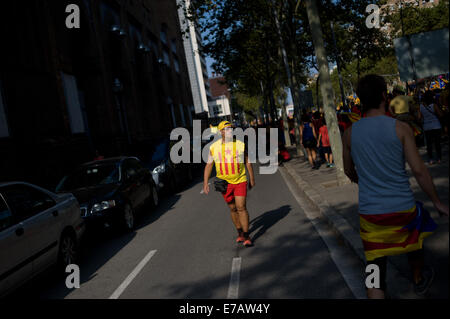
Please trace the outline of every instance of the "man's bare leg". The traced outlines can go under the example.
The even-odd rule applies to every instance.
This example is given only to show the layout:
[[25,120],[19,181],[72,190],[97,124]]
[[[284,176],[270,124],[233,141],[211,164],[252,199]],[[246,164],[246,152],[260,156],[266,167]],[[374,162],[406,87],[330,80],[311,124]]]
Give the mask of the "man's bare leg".
[[238,212],[236,206],[234,199],[232,202],[228,203],[229,209],[230,207],[230,212],[232,221],[235,226],[237,230],[242,229],[240,221]]
[[244,233],[248,233],[249,229],[249,216],[246,207],[246,197],[242,196],[235,196],[235,206],[239,216],[239,221]]

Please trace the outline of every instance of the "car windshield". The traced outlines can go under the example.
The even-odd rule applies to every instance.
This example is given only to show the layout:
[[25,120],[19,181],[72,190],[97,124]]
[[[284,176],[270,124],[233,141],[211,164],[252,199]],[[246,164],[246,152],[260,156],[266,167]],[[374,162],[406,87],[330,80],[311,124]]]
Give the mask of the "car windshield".
[[63,179],[56,189],[57,192],[66,191],[99,185],[111,184],[119,182],[119,167],[118,163],[106,163],[102,164],[96,164],[88,166],[84,166],[80,168],[72,174],[65,177]]

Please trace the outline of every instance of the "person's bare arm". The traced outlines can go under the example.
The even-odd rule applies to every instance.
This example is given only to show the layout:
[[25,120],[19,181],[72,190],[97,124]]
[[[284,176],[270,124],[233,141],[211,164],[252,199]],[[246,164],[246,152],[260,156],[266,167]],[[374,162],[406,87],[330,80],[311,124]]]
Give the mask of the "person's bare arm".
[[244,157],[245,158],[245,162],[246,168],[249,174],[250,184],[250,186],[252,189],[255,185],[254,171],[253,170],[252,163],[250,163],[248,159],[248,155],[246,153]]
[[213,157],[209,154],[207,163],[204,170],[204,177],[203,190],[205,194],[208,194],[209,192],[209,188],[208,181],[212,171],[214,162]]
[[346,130],[345,130],[343,138],[343,155],[344,171],[346,175],[352,182],[357,183],[358,183],[358,176],[351,155],[351,134],[352,128],[351,126]]
[[449,212],[448,206],[442,203],[439,198],[431,176],[422,159],[420,156],[416,146],[414,136],[412,131],[408,124],[396,120],[396,131],[398,136],[404,147],[405,158],[411,169],[413,174],[422,190],[426,193],[433,203],[433,204],[440,214],[444,214],[448,216]]
[[317,147],[319,147],[322,134],[320,133],[319,132],[319,136],[317,140]]
[[299,125],[299,132],[300,142],[303,146],[302,138],[303,132],[303,125],[301,125],[303,124]]
[[317,139],[317,135],[315,129],[313,125],[311,125],[312,127],[313,135],[315,139]]

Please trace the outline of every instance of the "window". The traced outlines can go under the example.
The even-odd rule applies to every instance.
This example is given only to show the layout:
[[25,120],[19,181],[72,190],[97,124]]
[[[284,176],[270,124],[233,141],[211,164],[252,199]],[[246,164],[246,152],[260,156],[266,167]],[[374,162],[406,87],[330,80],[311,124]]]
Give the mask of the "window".
[[26,185],[13,185],[9,186],[5,186],[1,191],[1,192],[12,211],[13,215],[14,223],[19,223],[52,207],[56,205],[55,201],[48,195],[36,189]]
[[222,113],[222,107],[219,103],[217,106],[216,104],[213,108],[215,114],[219,114]]
[[133,23],[130,23],[129,29],[131,40],[132,38],[133,44],[136,47],[140,44],[142,43],[142,38],[140,30],[140,27]]
[[173,60],[174,64],[174,67],[177,73],[180,73],[180,69],[178,59],[174,57],[174,62]]
[[182,126],[185,127],[186,127],[186,123],[184,114],[183,105],[181,104],[179,104],[179,109],[181,116]]
[[167,44],[167,31],[165,26],[163,26],[161,31],[160,34],[160,38],[162,43]]
[[171,46],[172,52],[176,54],[177,52],[176,39],[173,39],[171,42]]
[[65,192],[74,190],[80,188],[85,188],[98,185],[104,185],[117,183],[119,180],[119,173],[116,163],[104,163],[100,165],[96,164],[87,166],[83,166],[75,171],[75,172],[64,177],[56,189],[57,192]]
[[77,87],[76,78],[72,75],[62,73],[63,86],[66,99],[71,130],[73,134],[81,133],[85,133],[85,126],[84,124],[82,110],[79,97],[79,92]]
[[110,27],[116,25],[114,26],[119,26],[120,24],[120,17],[117,11],[115,10],[110,6],[104,2],[102,0],[100,9],[101,11],[101,19],[103,24]]
[[2,90],[1,81],[0,84],[0,138],[4,137],[8,137],[9,135],[8,123],[7,122],[4,104],[2,94]]
[[4,230],[13,225],[12,217],[11,213],[8,208],[6,204],[3,200],[2,196],[0,194],[0,232]]
[[165,49],[163,49],[163,62],[168,66],[170,66],[170,61],[169,52]]
[[192,111],[193,107],[191,106],[192,107],[187,107],[187,111],[189,118],[189,125],[190,127],[193,123],[192,115]]
[[159,51],[157,42],[153,36],[150,36],[150,38],[148,42],[148,46],[157,58],[159,55]]
[[174,128],[177,127],[176,122],[176,120],[174,112],[174,108],[173,104],[170,104],[170,109],[172,118],[172,122],[174,123],[172,123]]

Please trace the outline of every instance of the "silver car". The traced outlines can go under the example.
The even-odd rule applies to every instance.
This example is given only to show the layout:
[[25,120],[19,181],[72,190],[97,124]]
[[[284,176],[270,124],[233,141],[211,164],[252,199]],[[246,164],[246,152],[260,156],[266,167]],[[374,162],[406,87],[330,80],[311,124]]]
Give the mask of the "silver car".
[[0,183],[0,297],[7,294],[49,267],[57,263],[62,271],[66,265],[77,263],[79,242],[85,228],[83,219],[81,218],[79,205],[75,197],[71,194],[55,194],[37,186],[21,182],[13,182],[9,183]]

